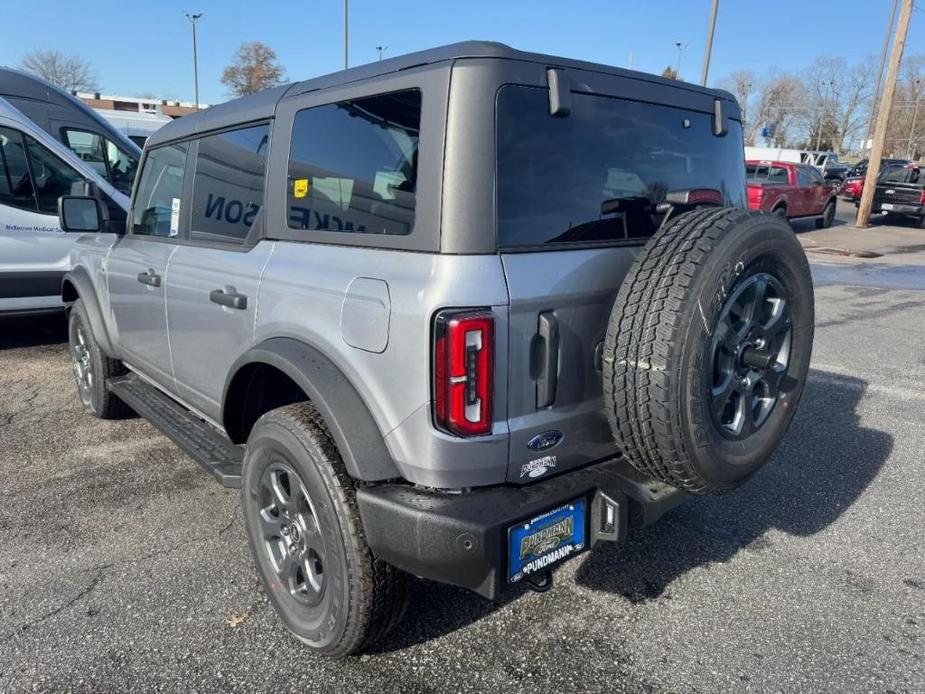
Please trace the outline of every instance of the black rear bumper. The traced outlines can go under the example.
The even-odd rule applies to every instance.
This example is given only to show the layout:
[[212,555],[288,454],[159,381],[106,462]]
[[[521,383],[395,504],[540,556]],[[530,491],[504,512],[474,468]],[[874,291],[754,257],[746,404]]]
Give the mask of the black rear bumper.
[[[385,484],[360,488],[356,495],[367,541],[374,553],[391,564],[414,575],[467,588],[489,599],[495,599],[507,586],[507,532],[509,527],[570,500],[585,498],[589,509],[588,548],[604,540],[622,541],[627,528],[648,525],[687,498],[685,493],[641,475],[623,459],[614,459],[527,486],[502,486],[483,488],[460,493],[449,493],[397,484]],[[616,524],[608,525],[601,511],[605,503],[616,507]]]

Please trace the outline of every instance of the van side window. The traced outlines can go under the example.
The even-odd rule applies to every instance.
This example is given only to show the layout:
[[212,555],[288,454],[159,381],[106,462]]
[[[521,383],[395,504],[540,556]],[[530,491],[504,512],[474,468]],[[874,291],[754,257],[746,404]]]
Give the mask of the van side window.
[[193,208],[190,238],[194,240],[242,243],[246,238],[263,205],[266,162],[269,140],[269,125],[264,124],[226,132],[202,138],[199,143],[193,190]]
[[37,209],[31,178],[29,174],[25,151],[21,132],[5,128],[0,128],[0,164],[2,168],[0,172],[0,203],[33,212]]
[[99,175],[107,180],[118,190],[126,195],[130,195],[138,163],[134,157],[121,149],[111,141],[96,133],[75,129],[64,129],[65,140],[68,146],[79,157],[96,171]]
[[182,200],[182,186],[187,157],[188,143],[180,143],[152,149],[146,156],[132,210],[132,230],[133,234],[166,237],[175,237],[179,234],[181,215],[186,208]]
[[62,196],[82,192],[84,177],[29,135],[24,135],[32,177],[32,181],[40,213],[58,215],[58,199]]
[[288,174],[288,227],[296,229],[399,235],[409,234],[413,228],[421,112],[421,90],[408,90],[306,109],[296,114],[293,127]]

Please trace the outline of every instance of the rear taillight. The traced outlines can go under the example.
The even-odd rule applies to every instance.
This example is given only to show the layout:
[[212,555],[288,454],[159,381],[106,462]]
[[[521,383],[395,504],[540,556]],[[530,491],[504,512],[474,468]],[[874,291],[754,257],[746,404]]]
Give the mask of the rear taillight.
[[440,429],[459,436],[473,436],[491,433],[492,421],[494,326],[492,314],[486,310],[454,310],[437,313],[434,326],[433,375],[433,403],[435,424]]
[[920,203],[921,205],[925,205],[925,190],[924,190],[920,192]]

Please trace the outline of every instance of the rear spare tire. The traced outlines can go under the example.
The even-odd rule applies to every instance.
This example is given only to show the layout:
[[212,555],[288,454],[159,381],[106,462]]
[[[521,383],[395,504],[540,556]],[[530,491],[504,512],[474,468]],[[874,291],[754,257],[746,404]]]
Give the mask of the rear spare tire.
[[604,346],[603,387],[606,412],[617,444],[632,465],[647,475],[696,494],[720,494],[739,486],[766,463],[788,428],[806,381],[812,345],[814,320],[813,289],[807,258],[786,222],[776,216],[725,208],[703,208],[679,215],[648,241],[622,284],[611,313]]

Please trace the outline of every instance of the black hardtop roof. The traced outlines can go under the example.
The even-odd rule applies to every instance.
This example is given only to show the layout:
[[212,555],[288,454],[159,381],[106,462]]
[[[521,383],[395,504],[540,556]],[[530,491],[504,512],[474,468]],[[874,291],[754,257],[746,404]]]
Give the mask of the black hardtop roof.
[[727,92],[649,74],[601,64],[517,50],[501,43],[485,41],[465,41],[394,57],[266,90],[257,94],[236,99],[178,119],[158,130],[146,141],[151,145],[251,121],[270,118],[274,115],[277,103],[285,96],[319,90],[347,84],[420,66],[467,58],[493,58],[542,63],[551,67],[561,67],[600,72],[665,84],[680,88],[734,101],[733,97]]

